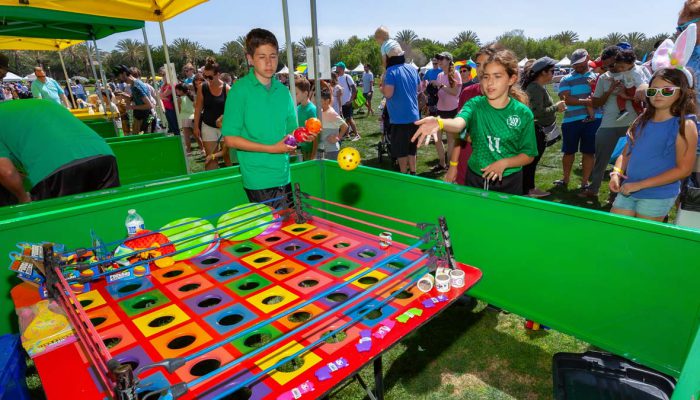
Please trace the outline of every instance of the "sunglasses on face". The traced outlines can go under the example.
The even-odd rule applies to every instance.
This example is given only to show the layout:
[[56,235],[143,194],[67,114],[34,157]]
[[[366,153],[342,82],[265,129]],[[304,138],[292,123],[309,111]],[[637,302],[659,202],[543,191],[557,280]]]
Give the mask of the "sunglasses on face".
[[211,81],[212,80],[215,78],[213,75],[204,75],[204,78]]
[[664,87],[660,88],[648,88],[646,91],[646,96],[650,98],[655,96],[659,93],[664,97],[669,97],[673,96],[676,91],[676,90],[681,89],[678,87]]
[[700,21],[700,18],[696,18],[691,20],[677,26],[676,29],[677,33],[681,33],[690,25],[699,21]]
[[437,60],[440,61],[444,60],[446,58],[441,56],[440,57],[436,57]]

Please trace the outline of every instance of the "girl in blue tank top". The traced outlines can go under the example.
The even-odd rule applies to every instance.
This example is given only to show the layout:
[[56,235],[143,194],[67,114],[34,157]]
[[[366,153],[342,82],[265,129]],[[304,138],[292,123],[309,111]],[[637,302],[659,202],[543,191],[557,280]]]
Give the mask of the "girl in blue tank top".
[[674,204],[680,190],[680,181],[691,174],[695,161],[698,138],[695,97],[693,86],[683,69],[673,68],[662,68],[655,73],[647,90],[648,107],[631,126],[628,132],[628,143],[616,163],[610,179],[610,191],[619,193],[611,209],[613,213],[658,221],[662,221]]

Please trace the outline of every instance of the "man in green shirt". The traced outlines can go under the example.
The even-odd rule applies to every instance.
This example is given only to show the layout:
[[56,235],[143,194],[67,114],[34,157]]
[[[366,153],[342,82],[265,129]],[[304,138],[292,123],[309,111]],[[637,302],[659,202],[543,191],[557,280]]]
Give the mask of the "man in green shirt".
[[63,90],[60,86],[57,81],[47,76],[42,67],[35,67],[34,70],[36,80],[32,82],[31,87],[33,98],[49,100],[70,108],[67,98]]
[[[120,186],[116,160],[111,149],[99,135],[57,103],[35,99],[0,103],[0,155],[0,205],[20,203]],[[31,187],[30,193],[25,192],[22,175],[18,172],[17,167],[25,171]]]
[[291,190],[289,164],[289,153],[295,151],[297,147],[284,144],[286,135],[292,133],[297,126],[297,118],[293,101],[289,89],[273,77],[278,63],[278,41],[271,32],[257,27],[246,35],[246,55],[251,71],[231,88],[226,103],[223,121],[222,134],[228,147],[237,149],[244,188],[251,202],[266,202],[272,199],[284,197],[269,204],[272,208],[286,208],[291,203]]

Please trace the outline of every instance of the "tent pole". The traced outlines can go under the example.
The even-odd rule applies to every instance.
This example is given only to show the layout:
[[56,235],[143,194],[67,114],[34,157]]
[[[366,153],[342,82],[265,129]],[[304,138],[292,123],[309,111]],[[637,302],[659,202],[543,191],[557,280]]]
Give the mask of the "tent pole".
[[63,70],[67,85],[68,90],[71,98],[72,104],[73,106],[77,107],[77,105],[72,88],[70,82],[62,55],[61,51],[59,49],[58,53],[61,64]]
[[[150,46],[148,40],[147,34],[144,26],[142,29],[144,40],[144,45],[146,50],[147,58],[151,74],[153,78],[155,84],[156,74],[154,68]],[[156,107],[162,111],[162,115],[165,116],[165,111],[161,109],[162,101],[160,95],[160,91],[156,89],[156,103],[157,101]],[[164,122],[167,129],[168,127],[167,117]]]
[[[164,53],[166,61],[166,71],[169,71],[170,65],[170,59],[169,52],[166,40],[165,32],[163,22],[159,20],[159,24],[163,46]],[[191,169],[189,161],[187,157],[184,141],[180,140],[183,154],[185,160],[187,173],[191,173]],[[174,103],[174,109],[176,113],[176,120],[179,121],[180,119],[180,113],[179,106],[175,100]]]
[[316,0],[310,0],[311,21],[313,45],[313,55],[312,59],[314,71],[315,93],[316,93],[315,98],[317,110],[317,113],[320,117],[322,108],[321,89],[319,63],[318,57],[319,55],[317,16]]
[[[294,66],[293,53],[293,43],[291,39],[289,19],[288,6],[288,0],[282,0],[283,13],[285,33],[286,47],[287,59],[287,63],[289,71],[288,76],[288,82],[289,88],[294,105],[298,104],[297,103],[295,85],[295,76],[293,72],[295,70]],[[298,108],[294,108],[296,114]]]
[[101,91],[99,88],[100,83],[99,82],[99,78],[97,74],[91,53],[91,48],[89,42],[90,41],[86,41],[88,59],[92,70],[95,81],[96,94],[98,99],[98,104],[103,105],[103,109],[106,115],[107,106],[105,105],[101,95],[100,96]]

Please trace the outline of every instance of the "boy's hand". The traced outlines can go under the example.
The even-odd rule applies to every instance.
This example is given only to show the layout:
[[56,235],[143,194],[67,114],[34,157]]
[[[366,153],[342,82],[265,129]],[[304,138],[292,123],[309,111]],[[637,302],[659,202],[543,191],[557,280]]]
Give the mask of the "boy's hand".
[[282,139],[282,140],[275,144],[270,146],[270,153],[277,154],[290,153],[296,151],[297,147],[288,145],[284,142],[286,138]]
[[497,180],[502,181],[504,171],[507,167],[508,162],[504,159],[500,159],[484,168],[482,168],[482,177],[485,179],[494,181]]
[[431,137],[438,141],[437,134],[439,128],[437,120],[435,117],[427,117],[415,122],[415,124],[419,126],[416,132],[411,139],[412,142],[416,142],[418,148],[424,144],[428,144]]

